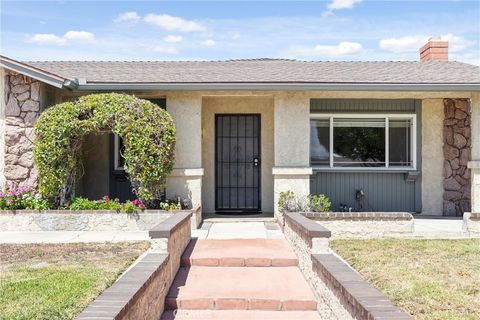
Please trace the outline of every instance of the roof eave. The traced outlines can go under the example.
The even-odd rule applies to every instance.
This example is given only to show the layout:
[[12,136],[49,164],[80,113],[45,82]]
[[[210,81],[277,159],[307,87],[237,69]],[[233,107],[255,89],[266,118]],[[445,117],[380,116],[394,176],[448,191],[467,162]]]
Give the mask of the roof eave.
[[42,82],[58,88],[64,88],[64,83],[67,79],[48,73],[42,70],[21,62],[2,56],[0,56],[0,67],[2,67],[15,72],[29,77]]
[[94,83],[79,84],[75,90],[84,91],[128,90],[155,91],[192,91],[215,90],[315,90],[342,91],[469,91],[480,91],[480,83],[463,83],[459,84],[445,83],[413,83],[409,84],[395,83],[102,83],[98,82]]

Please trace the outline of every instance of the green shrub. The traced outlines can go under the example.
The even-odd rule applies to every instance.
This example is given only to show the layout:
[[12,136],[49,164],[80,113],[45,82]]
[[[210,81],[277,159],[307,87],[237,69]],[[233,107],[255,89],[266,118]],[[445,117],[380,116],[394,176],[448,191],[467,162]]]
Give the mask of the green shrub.
[[309,202],[309,207],[310,211],[315,212],[329,212],[331,209],[331,202],[324,194],[320,194],[318,195],[310,195],[308,196]]
[[182,206],[181,201],[179,200],[176,201],[168,200],[165,202],[160,203],[159,208],[162,210],[170,211],[174,210],[178,210],[183,209]]
[[0,191],[0,210],[15,210],[19,209],[42,210],[46,210],[50,208],[50,203],[39,194],[34,193],[27,187],[20,186],[15,188],[10,187],[6,187]]
[[73,210],[108,210],[112,211],[132,213],[144,210],[146,206],[138,199],[132,201],[128,200],[124,203],[121,203],[118,198],[111,200],[108,196],[104,196],[101,200],[90,200],[85,198],[79,197],[72,199],[66,200],[63,206],[64,209]]
[[64,206],[66,209],[73,210],[94,210],[98,209],[98,206],[96,202],[85,198],[80,197],[76,197],[78,198],[71,199],[71,202],[68,200],[64,202]]
[[22,202],[23,206],[25,209],[34,210],[47,210],[51,208],[51,205],[48,200],[43,198],[40,194],[24,194],[22,197]]
[[329,212],[331,207],[331,203],[329,199],[323,194],[315,195],[310,195],[306,197],[301,198],[295,195],[293,191],[286,191],[280,193],[278,203],[279,210],[282,212],[298,212],[302,211],[321,212]]
[[157,105],[130,95],[113,93],[86,95],[75,101],[62,103],[51,107],[41,114],[35,125],[34,158],[39,177],[39,191],[44,197],[52,199],[57,203],[61,203],[72,193],[75,182],[80,177],[80,157],[82,138],[88,134],[108,130],[119,135],[123,139],[125,147],[123,155],[125,159],[125,168],[135,192],[142,200],[160,199],[168,175],[173,170],[176,133],[172,119],[166,111]]
[[297,202],[296,197],[293,191],[286,191],[284,192],[280,192],[279,196],[278,205],[280,211],[283,212],[293,211],[297,211]]

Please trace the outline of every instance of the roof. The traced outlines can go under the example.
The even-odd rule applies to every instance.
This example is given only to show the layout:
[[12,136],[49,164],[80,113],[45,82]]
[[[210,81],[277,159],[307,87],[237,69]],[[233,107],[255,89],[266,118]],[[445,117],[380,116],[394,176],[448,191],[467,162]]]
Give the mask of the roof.
[[252,59],[250,60],[203,61],[33,61],[23,62],[24,66],[44,71],[49,74],[86,85],[111,87],[118,86],[162,84],[166,85],[219,84],[227,84],[246,85],[250,84],[265,85],[287,85],[291,84],[302,85],[308,84],[313,86],[318,85],[408,85],[412,86],[433,85],[476,85],[477,91],[480,87],[480,67],[464,63],[449,61],[389,61],[367,62],[333,62],[305,61],[278,59]]

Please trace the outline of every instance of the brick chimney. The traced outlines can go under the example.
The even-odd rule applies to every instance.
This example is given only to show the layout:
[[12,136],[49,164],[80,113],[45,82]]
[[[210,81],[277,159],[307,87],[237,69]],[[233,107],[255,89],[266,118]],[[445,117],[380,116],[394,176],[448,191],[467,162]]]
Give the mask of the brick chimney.
[[427,43],[419,49],[420,55],[420,61],[448,61],[448,41],[442,41],[440,36],[435,36],[429,38]]

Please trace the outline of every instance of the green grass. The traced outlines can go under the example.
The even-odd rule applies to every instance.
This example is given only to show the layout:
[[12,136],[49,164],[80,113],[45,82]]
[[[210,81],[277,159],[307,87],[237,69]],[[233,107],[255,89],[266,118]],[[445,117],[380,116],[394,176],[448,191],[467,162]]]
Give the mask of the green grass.
[[376,239],[374,240],[335,240],[330,243],[331,247],[372,284],[387,295],[392,301],[417,319],[434,320],[467,320],[480,319],[480,239],[458,240],[422,240],[400,239]]
[[73,319],[84,307],[104,290],[143,252],[148,248],[148,244],[144,242],[131,243],[36,245],[0,245],[0,319]]

